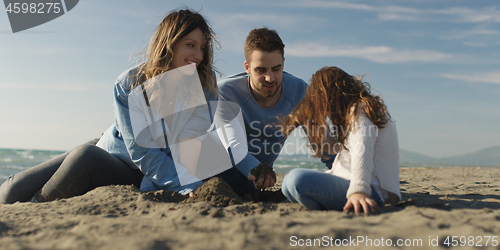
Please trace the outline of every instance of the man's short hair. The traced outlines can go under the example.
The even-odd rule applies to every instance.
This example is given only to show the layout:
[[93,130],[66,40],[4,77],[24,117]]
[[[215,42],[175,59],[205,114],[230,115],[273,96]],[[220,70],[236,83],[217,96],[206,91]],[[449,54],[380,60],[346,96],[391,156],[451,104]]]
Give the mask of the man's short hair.
[[259,50],[265,52],[272,52],[278,50],[284,57],[284,48],[285,46],[282,41],[278,34],[275,30],[268,29],[266,26],[262,28],[256,28],[250,31],[250,32],[246,39],[244,47],[244,52],[245,58],[249,63],[250,56],[254,50]]

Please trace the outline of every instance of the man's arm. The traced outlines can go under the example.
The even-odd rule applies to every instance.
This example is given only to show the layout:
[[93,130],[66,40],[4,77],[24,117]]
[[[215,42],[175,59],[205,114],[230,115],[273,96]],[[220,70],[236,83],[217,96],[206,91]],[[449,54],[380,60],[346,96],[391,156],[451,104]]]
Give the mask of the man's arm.
[[[263,165],[254,156],[249,153],[246,134],[242,115],[238,104],[222,99],[218,105],[214,121],[217,127],[217,132],[223,144],[231,158],[235,167],[245,176],[251,181],[253,181],[256,188],[261,189],[268,187],[274,186],[276,179],[276,175],[270,166],[267,165],[271,171],[266,171],[262,172],[258,166]],[[259,171],[253,171],[257,169]]]

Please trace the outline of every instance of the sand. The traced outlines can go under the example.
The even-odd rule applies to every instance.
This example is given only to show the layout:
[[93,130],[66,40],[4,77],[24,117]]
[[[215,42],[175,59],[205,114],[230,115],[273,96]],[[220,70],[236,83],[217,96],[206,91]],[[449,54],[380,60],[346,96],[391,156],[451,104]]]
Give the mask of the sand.
[[[45,203],[17,203],[0,207],[0,249],[308,249],[322,246],[335,247],[342,244],[349,249],[372,248],[386,249],[388,244],[404,246],[392,248],[438,249],[446,247],[447,236],[450,244],[463,245],[459,249],[478,249],[468,245],[482,245],[481,249],[500,249],[500,168],[454,167],[450,168],[401,168],[402,202],[395,206],[385,206],[379,215],[363,216],[333,211],[310,211],[296,204],[286,202],[253,202],[236,196],[222,184],[215,181],[197,196],[189,198],[169,192],[142,193],[132,186],[112,186],[98,188],[82,196]],[[283,178],[281,174],[278,178],[278,186]],[[276,186],[271,191],[280,188]]]

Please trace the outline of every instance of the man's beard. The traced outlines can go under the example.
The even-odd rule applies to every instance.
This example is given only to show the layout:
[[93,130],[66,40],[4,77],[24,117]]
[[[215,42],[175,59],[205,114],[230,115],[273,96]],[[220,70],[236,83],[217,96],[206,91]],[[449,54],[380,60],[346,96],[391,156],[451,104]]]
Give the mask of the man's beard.
[[266,98],[269,98],[275,96],[281,88],[282,86],[282,84],[276,84],[276,86],[277,86],[275,91],[273,92],[275,93],[268,94],[264,93],[263,89],[265,88],[263,87],[258,91],[257,92],[262,96]]

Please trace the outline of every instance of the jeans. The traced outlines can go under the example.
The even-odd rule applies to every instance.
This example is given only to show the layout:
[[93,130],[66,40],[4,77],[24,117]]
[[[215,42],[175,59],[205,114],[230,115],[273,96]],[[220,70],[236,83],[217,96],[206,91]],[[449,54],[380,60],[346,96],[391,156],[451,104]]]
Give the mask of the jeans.
[[[350,181],[346,179],[326,173],[324,173],[312,170],[298,168],[290,171],[284,178],[282,186],[282,191],[286,198],[292,202],[297,202],[301,204],[305,207],[312,210],[333,210],[342,211],[347,201],[346,194],[349,187]],[[373,187],[371,197],[381,208],[384,203]]]
[[18,201],[25,202],[31,200],[35,193],[41,190],[41,195],[46,201],[53,200],[60,198],[67,198],[83,194],[97,187],[111,185],[128,185],[132,184],[139,187],[144,175],[138,169],[134,169],[106,151],[94,145],[96,141],[94,140],[80,146],[72,150],[36,166],[11,176],[0,187],[0,204],[10,204]]

